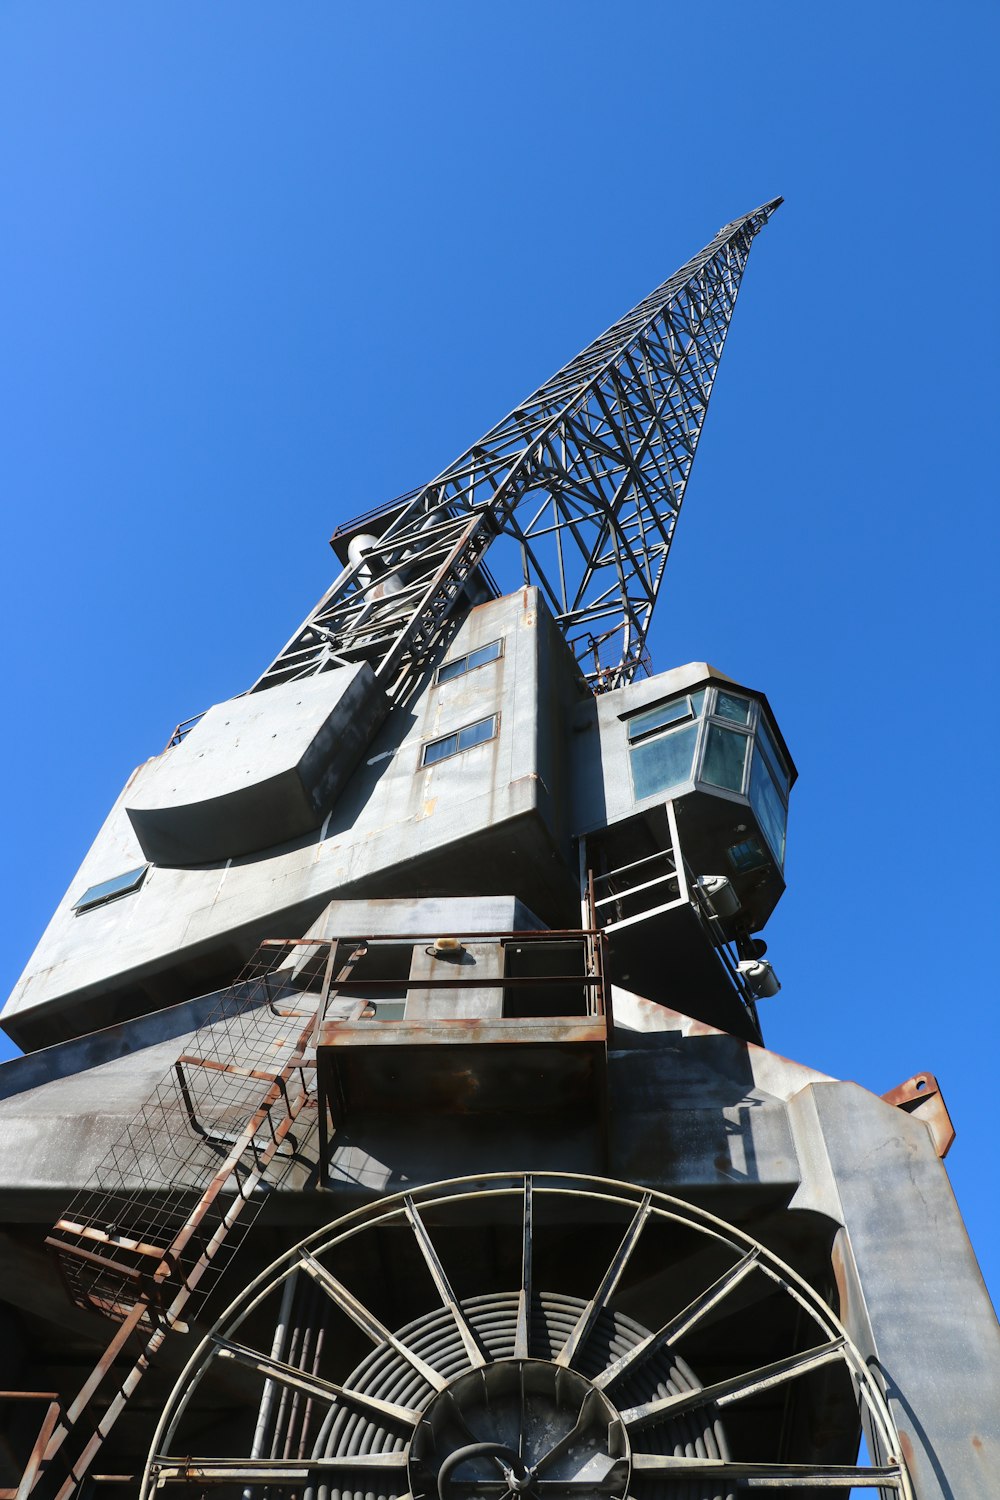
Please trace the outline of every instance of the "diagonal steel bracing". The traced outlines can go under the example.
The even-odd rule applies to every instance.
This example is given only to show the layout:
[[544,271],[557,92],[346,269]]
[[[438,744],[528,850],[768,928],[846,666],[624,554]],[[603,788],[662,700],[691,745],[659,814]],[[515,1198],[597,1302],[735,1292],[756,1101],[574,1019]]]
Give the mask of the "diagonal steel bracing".
[[353,538],[349,564],[255,686],[255,691],[347,663],[369,661],[390,695],[424,664],[463,599],[490,543],[503,534],[520,548],[523,580],[539,586],[595,692],[628,683],[644,663],[646,637],[742,277],[754,238],[781,202],[780,197],[723,227],[707,246],[424,487],[338,533]]

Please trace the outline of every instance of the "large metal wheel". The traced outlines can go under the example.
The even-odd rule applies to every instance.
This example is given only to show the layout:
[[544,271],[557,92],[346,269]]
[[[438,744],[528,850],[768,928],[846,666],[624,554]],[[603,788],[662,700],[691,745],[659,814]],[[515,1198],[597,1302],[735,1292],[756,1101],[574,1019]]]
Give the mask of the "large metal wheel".
[[[143,1498],[180,1484],[197,1493],[306,1500],[387,1500],[599,1496],[651,1500],[724,1500],[753,1488],[799,1495],[856,1489],[911,1497],[892,1422],[876,1380],[828,1307],[794,1271],[740,1231],[689,1204],[624,1183],[561,1175],[513,1173],[437,1184],[374,1203],[305,1238],[252,1283],[221,1317],[192,1357],[163,1412],[143,1479]],[[222,1418],[209,1390],[237,1371],[256,1383]],[[872,1462],[853,1464],[860,1423]]]

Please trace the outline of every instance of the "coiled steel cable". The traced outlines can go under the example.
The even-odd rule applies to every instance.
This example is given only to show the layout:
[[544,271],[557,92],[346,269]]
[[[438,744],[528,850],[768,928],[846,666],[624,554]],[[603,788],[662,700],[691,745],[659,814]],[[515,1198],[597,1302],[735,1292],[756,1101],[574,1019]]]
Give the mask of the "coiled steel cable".
[[[405,1451],[408,1437],[361,1412],[339,1406],[328,1411],[313,1444],[314,1458],[348,1457]],[[345,1383],[348,1389],[399,1405],[423,1409],[435,1394],[427,1383],[395,1349],[382,1347],[367,1354]],[[649,1424],[642,1432],[642,1450],[670,1455],[711,1458],[728,1457],[723,1433],[714,1409],[693,1410]],[[408,1323],[398,1333],[404,1344],[450,1382],[473,1367],[448,1309],[439,1308]],[[658,1348],[627,1372],[615,1388],[615,1403],[626,1406],[701,1388],[687,1364],[670,1349]],[[462,1305],[469,1322],[492,1360],[514,1359],[518,1296],[516,1292],[473,1297]],[[572,1333],[586,1305],[580,1298],[546,1291],[533,1297],[531,1359],[552,1361]],[[648,1329],[622,1314],[605,1309],[573,1365],[582,1376],[592,1378],[647,1337]],[[707,1478],[679,1481],[647,1479],[642,1487],[647,1500],[733,1500],[729,1486]],[[389,1487],[358,1490],[321,1483],[305,1488],[302,1500],[391,1500]]]

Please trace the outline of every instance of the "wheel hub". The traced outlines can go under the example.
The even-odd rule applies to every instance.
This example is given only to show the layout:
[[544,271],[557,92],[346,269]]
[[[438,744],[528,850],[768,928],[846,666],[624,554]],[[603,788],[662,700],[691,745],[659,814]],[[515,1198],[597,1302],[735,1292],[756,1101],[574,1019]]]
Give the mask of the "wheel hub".
[[498,1494],[498,1481],[506,1486],[507,1495],[535,1496],[584,1483],[595,1493],[607,1487],[621,1494],[627,1486],[630,1469],[628,1440],[618,1413],[608,1398],[580,1373],[549,1361],[502,1359],[457,1377],[431,1401],[409,1451],[410,1494],[452,1500],[468,1494]]

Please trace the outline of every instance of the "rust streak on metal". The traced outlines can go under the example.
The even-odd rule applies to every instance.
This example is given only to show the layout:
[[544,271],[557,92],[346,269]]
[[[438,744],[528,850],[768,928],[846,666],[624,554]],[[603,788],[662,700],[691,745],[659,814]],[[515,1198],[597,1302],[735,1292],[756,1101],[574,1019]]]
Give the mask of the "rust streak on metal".
[[548,1042],[556,1044],[605,1043],[607,1035],[605,1018],[592,1016],[559,1018],[435,1018],[431,1020],[400,1020],[378,1023],[366,1022],[330,1021],[323,1028],[319,1045],[325,1048],[384,1045],[417,1047],[430,1046],[504,1044],[514,1046]]
[[[216,1060],[183,1053],[177,1060],[175,1066],[190,1065],[274,1084],[280,1076],[273,1072],[267,1072],[242,1068]],[[294,1058],[289,1066],[299,1066],[298,1061]]]
[[893,1089],[882,1095],[885,1102],[919,1118],[929,1130],[939,1158],[945,1158],[954,1141],[956,1133],[935,1074],[928,1072],[923,1072],[914,1075]]
[[42,1401],[48,1404],[30,1455],[17,1487],[0,1490],[1,1500],[26,1500],[36,1479],[47,1448],[61,1412],[61,1400],[57,1393],[2,1391],[0,1399],[13,1400]]
[[422,942],[432,942],[442,936],[461,938],[479,942],[491,940],[544,941],[559,939],[591,937],[595,938],[603,935],[603,930],[598,928],[537,928],[508,930],[457,930],[444,934],[438,929],[431,932],[380,933],[376,936],[349,935],[326,939],[310,938],[265,939],[260,946],[264,948],[287,948],[299,946],[318,948],[337,943],[363,943],[374,946],[390,943],[416,945]]

